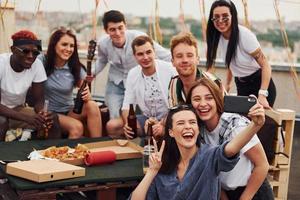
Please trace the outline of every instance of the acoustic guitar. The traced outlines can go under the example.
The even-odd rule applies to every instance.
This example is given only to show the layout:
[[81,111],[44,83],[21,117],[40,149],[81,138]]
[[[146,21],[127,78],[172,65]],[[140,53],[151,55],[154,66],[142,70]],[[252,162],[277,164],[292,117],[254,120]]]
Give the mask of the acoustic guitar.
[[[95,55],[96,46],[97,44],[95,40],[91,40],[90,39],[88,48],[87,61],[87,75],[90,76],[92,75],[91,68],[92,61]],[[91,83],[88,83],[88,85],[91,92]]]

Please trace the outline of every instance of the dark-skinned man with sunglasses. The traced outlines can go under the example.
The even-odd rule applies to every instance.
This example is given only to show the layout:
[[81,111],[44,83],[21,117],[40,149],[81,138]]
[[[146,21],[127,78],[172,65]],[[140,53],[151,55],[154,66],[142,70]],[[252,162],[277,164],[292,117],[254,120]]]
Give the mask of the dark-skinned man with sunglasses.
[[[40,60],[36,59],[41,50],[41,41],[37,39],[35,34],[26,30],[22,30],[12,35],[13,44],[11,47],[11,53],[0,54],[0,97],[1,101],[0,106],[0,141],[4,141],[7,130],[19,128],[28,128],[38,132],[45,131],[49,138],[57,137],[59,134],[59,129],[56,122],[57,120],[53,114],[48,112],[43,112],[44,104],[44,93],[43,84],[47,77],[43,65]],[[26,94],[31,86],[32,96],[35,103],[33,109],[29,107],[25,106]]]

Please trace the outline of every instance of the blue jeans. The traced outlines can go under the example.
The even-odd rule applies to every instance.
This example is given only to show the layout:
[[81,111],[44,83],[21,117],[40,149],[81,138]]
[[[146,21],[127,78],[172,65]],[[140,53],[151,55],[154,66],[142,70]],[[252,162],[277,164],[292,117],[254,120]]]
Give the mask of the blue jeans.
[[108,107],[110,115],[110,119],[112,119],[120,117],[120,109],[121,109],[124,97],[125,88],[122,80],[117,86],[115,83],[111,81],[107,81],[105,96],[105,102]]

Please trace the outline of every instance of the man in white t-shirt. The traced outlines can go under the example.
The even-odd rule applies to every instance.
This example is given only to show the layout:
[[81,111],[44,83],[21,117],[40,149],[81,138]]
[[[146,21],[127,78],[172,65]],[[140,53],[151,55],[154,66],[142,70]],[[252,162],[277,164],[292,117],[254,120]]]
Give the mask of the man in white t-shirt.
[[[0,97],[1,101],[0,106],[0,141],[5,140],[6,131],[11,128],[29,128],[37,130],[49,129],[49,137],[53,136],[50,132],[53,128],[53,121],[55,117],[51,114],[41,112],[44,105],[44,100],[43,83],[47,78],[44,68],[40,60],[36,59],[41,50],[41,41],[37,39],[34,33],[26,30],[22,30],[12,35],[13,44],[11,48],[12,53],[8,53],[0,54]],[[35,102],[34,111],[25,106],[25,101],[27,92],[30,87],[32,88],[32,94]]]
[[[121,134],[126,136],[126,138],[131,139],[133,133],[131,129],[127,124],[127,117],[129,113],[129,105],[131,104],[139,106],[141,114],[137,115],[137,121],[141,129],[138,128],[138,135],[142,135],[145,122],[149,118],[153,119],[153,133],[155,137],[157,132],[163,132],[156,129],[163,129],[160,122],[168,111],[168,86],[170,81],[173,76],[177,75],[176,69],[172,65],[170,62],[166,62],[155,58],[154,42],[147,36],[143,35],[137,37],[133,40],[131,45],[134,57],[138,65],[133,68],[129,71],[126,83],[126,87],[122,109],[122,120],[120,120],[119,130],[121,127]],[[107,131],[112,134],[117,134],[116,127],[112,128],[111,123],[107,123]]]

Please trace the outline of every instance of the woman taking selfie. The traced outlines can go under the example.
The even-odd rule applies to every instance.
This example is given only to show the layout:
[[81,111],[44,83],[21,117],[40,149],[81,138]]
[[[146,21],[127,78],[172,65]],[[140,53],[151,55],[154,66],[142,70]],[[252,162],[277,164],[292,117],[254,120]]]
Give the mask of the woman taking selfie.
[[[187,102],[191,103],[202,123],[200,131],[202,136],[206,144],[220,145],[233,140],[240,135],[240,133],[247,129],[251,123],[247,118],[237,114],[223,112],[223,96],[218,86],[213,82],[204,78],[197,81],[191,89],[187,99]],[[266,179],[269,167],[267,159],[262,146],[257,136],[254,133],[252,139],[240,150],[240,159],[234,168],[228,172],[221,172],[220,177],[222,188],[222,200],[235,200],[244,199],[265,200],[274,199],[272,190]],[[256,110],[252,111],[257,105],[256,103],[250,110],[248,115],[252,121],[255,121],[256,116],[249,113],[257,112]]]
[[84,123],[86,123],[90,138],[91,137],[99,137],[102,135],[101,130],[101,115],[96,102],[92,101],[88,86],[86,86],[81,96],[84,102],[83,108],[81,114],[77,114],[72,111],[74,104],[72,94],[74,88],[80,87],[86,75],[82,65],[79,59],[77,48],[77,42],[75,34],[71,31],[64,28],[57,29],[59,30],[54,31],[50,38],[46,55],[41,57],[45,67],[47,75],[47,80],[45,84],[45,99],[49,99],[49,110],[59,114],[59,120],[61,128],[68,133],[68,138],[78,138],[83,136],[84,128]]
[[262,51],[259,43],[255,35],[247,28],[238,24],[238,17],[236,8],[232,1],[228,0],[216,0],[212,5],[210,11],[206,34],[207,38],[207,65],[208,70],[214,66],[216,57],[218,51],[221,57],[225,62],[227,68],[227,79],[225,84],[225,88],[229,93],[232,77],[234,77],[237,89],[237,94],[243,96],[249,96],[251,93],[258,97],[259,102],[266,108],[273,107],[276,96],[276,89],[271,76],[271,67],[268,62]]
[[220,171],[229,171],[234,167],[238,160],[238,154],[240,150],[252,137],[260,128],[263,124],[265,119],[263,107],[257,104],[250,110],[249,114],[254,120],[240,134],[229,142],[225,142],[220,146],[213,146],[205,144],[196,143],[199,133],[199,128],[196,113],[190,106],[185,105],[181,105],[170,110],[167,117],[166,122],[164,140],[159,151],[156,146],[154,153],[150,156],[149,167],[146,174],[141,182],[133,192],[131,198],[132,200],[155,199],[165,200],[166,199],[184,199],[186,200],[197,199],[201,200],[208,199],[218,200],[220,198],[219,175]]

